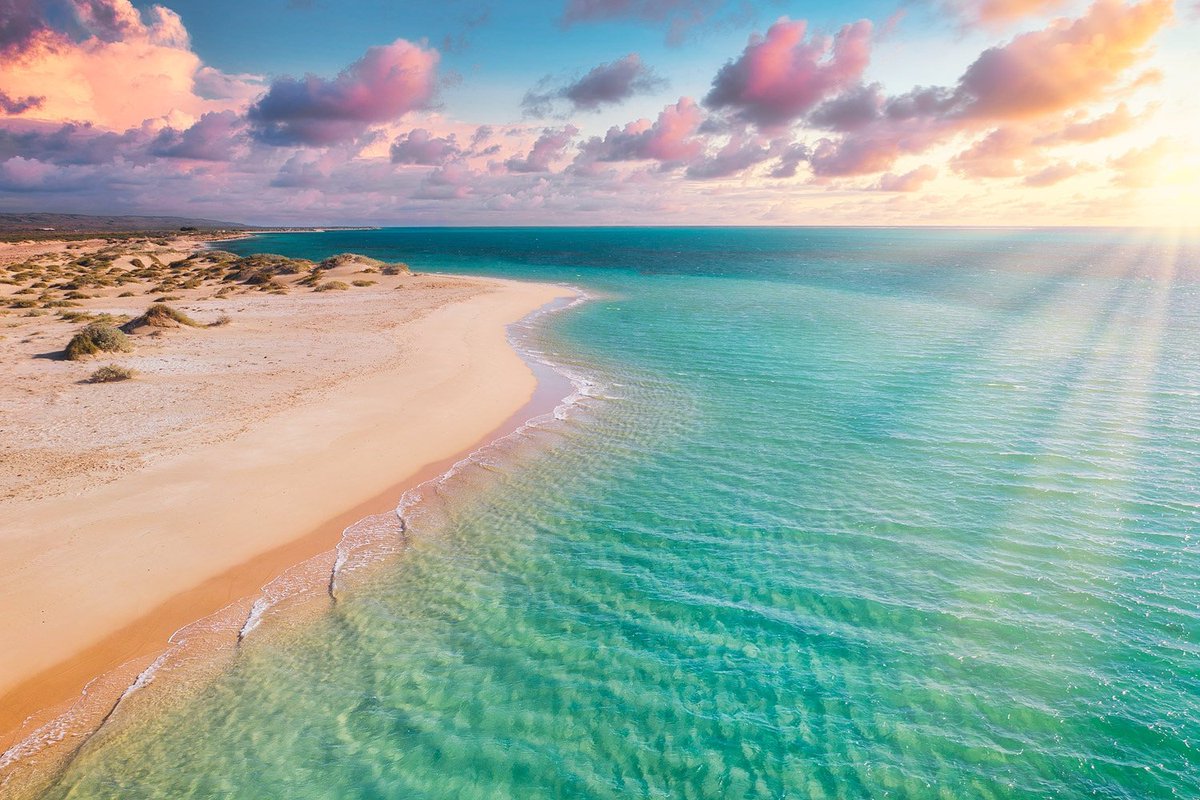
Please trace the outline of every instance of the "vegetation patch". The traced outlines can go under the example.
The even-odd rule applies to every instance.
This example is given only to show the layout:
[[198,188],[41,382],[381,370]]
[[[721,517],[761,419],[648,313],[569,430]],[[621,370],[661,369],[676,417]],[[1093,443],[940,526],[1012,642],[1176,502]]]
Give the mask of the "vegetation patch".
[[202,327],[204,326],[183,312],[162,303],[155,303],[142,315],[133,319],[124,326],[125,331],[131,331],[143,326],[158,327],[177,327],[181,325],[192,327]]
[[322,292],[336,290],[346,290],[350,288],[349,285],[341,281],[334,280],[332,281],[328,281],[315,287],[313,291]]
[[86,326],[71,339],[64,352],[68,360],[79,360],[101,352],[127,352],[133,349],[132,344],[127,336],[121,330],[106,322],[92,322]]
[[88,378],[88,383],[102,383],[117,382],[131,379],[136,375],[136,371],[130,368],[114,364],[109,364],[94,371]]

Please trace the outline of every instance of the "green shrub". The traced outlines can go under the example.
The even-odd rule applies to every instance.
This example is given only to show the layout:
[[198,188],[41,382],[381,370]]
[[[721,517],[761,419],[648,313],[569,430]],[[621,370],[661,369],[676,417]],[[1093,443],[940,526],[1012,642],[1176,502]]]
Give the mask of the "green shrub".
[[89,383],[98,383],[117,382],[127,380],[132,378],[136,375],[136,371],[130,368],[124,367],[114,364],[109,364],[94,371],[88,379]]
[[110,324],[103,322],[94,322],[87,325],[71,339],[65,350],[66,358],[70,360],[79,360],[91,355],[101,352],[127,352],[133,349],[130,340],[122,331]]

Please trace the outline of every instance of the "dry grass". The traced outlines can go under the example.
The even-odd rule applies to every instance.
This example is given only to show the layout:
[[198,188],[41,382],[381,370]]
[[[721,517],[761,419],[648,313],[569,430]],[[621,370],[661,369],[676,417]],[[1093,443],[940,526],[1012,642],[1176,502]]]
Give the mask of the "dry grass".
[[115,364],[109,364],[94,371],[87,380],[90,383],[103,383],[118,382],[131,379],[136,375],[136,371],[132,369]]
[[313,291],[322,292],[336,290],[346,290],[350,288],[349,285],[341,281],[334,280],[326,282],[315,287]]

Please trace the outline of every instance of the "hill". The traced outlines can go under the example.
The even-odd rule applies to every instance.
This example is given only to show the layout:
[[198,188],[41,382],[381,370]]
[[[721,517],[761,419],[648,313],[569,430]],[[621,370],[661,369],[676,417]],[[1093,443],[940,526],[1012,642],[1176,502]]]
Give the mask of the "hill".
[[46,213],[0,213],[0,234],[11,234],[25,233],[45,235],[49,233],[60,234],[175,231],[185,227],[206,230],[250,229],[254,227],[239,223],[207,219],[166,216],[116,216]]

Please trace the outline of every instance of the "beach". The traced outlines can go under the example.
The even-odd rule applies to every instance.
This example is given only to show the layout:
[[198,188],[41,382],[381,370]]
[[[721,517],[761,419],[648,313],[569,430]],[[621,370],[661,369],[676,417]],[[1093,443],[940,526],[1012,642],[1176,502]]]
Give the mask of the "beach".
[[[75,697],[89,680],[121,665],[137,669],[165,647],[170,633],[233,602],[247,602],[281,571],[335,547],[343,529],[360,518],[393,509],[402,491],[518,422],[536,390],[536,376],[509,344],[506,327],[569,292],[561,287],[513,281],[382,272],[368,260],[351,259],[320,272],[323,279],[346,287],[320,292],[298,284],[304,273],[276,276],[272,292],[234,281],[235,291],[217,292],[212,282],[170,290],[170,304],[195,323],[133,329],[133,349],[74,362],[54,357],[81,323],[12,309],[3,319],[0,457],[0,640],[21,643],[0,654],[0,745],[8,746]],[[70,312],[136,318],[156,297],[150,287],[135,283],[89,289]],[[112,361],[137,371],[132,381],[86,383],[92,369]],[[144,245],[166,264],[197,251],[199,240]],[[43,244],[0,253],[0,263],[11,265],[47,255]],[[4,285],[0,300],[16,298],[17,283]]]

